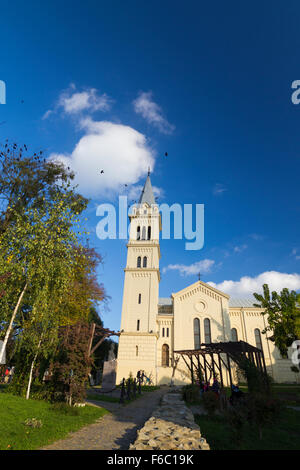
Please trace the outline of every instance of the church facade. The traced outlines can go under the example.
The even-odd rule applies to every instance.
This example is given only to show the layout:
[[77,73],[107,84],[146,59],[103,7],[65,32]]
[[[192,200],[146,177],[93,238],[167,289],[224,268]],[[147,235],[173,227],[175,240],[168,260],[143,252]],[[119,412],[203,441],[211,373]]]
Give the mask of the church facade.
[[149,173],[138,204],[130,215],[130,233],[127,248],[127,263],[125,273],[121,323],[117,364],[117,384],[132,374],[134,378],[139,370],[143,370],[146,376],[151,378],[154,384],[169,384],[173,376],[174,383],[179,385],[190,383],[190,373],[181,357],[174,372],[172,365],[176,355],[174,351],[179,350],[198,349],[202,343],[237,341],[243,340],[263,350],[267,370],[276,382],[297,382],[296,374],[291,371],[292,363],[290,359],[283,359],[278,350],[263,332],[266,326],[266,317],[262,315],[262,310],[253,306],[254,298],[238,299],[232,298],[200,280],[167,298],[159,298],[160,273],[159,264],[161,255],[160,251],[159,236],[161,229],[161,217],[154,197]]

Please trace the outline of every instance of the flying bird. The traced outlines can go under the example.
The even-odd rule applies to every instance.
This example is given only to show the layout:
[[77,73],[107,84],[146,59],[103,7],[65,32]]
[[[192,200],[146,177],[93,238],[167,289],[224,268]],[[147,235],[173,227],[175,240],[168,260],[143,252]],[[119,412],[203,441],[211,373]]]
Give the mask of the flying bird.
[[166,152],[165,154],[166,158],[168,156],[168,152]]
[[104,174],[104,170],[101,170],[100,174]]

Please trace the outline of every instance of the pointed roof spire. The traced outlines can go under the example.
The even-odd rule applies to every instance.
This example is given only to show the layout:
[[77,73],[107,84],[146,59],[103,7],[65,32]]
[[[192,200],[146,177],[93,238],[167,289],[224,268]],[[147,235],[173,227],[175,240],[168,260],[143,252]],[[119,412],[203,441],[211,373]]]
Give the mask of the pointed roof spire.
[[148,170],[148,175],[142,192],[141,196],[139,200],[139,204],[143,204],[146,203],[150,206],[154,204],[156,204],[151,183],[150,176],[150,167]]

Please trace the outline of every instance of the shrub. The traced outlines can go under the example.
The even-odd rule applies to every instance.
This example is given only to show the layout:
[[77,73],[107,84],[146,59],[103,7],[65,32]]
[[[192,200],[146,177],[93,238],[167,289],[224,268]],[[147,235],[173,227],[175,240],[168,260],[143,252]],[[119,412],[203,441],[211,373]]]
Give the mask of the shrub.
[[206,391],[208,392],[203,393],[202,399],[203,397],[203,403],[204,407],[210,416],[212,416],[220,406],[219,398],[216,393],[211,391]]
[[182,395],[184,400],[189,403],[197,401],[199,398],[199,387],[196,385],[191,384],[184,387],[183,387],[182,391]]
[[271,394],[271,384],[273,380],[271,376],[263,372],[251,361],[247,358],[244,358],[238,362],[238,376],[240,374],[246,378],[248,387],[249,393],[259,393],[267,395]]
[[251,425],[257,427],[259,431],[259,436],[262,440],[262,430],[266,425],[275,423],[277,419],[278,419],[283,408],[283,405],[281,401],[277,399],[260,394],[253,394],[248,397],[247,402],[248,415],[247,418]]

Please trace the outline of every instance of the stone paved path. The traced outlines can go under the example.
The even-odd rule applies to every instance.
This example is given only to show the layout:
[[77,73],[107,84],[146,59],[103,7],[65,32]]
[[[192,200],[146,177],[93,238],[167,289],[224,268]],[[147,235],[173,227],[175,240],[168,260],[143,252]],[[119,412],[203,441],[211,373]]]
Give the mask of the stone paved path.
[[102,406],[112,412],[106,415],[93,424],[83,428],[75,433],[71,433],[66,439],[60,440],[42,449],[47,450],[125,450],[129,449],[130,444],[135,441],[138,431],[150,417],[152,412],[158,405],[162,396],[169,391],[169,387],[165,386],[156,391],[143,393],[143,396],[137,399],[128,405],[124,406],[118,404],[105,402],[101,403],[97,401],[91,402],[95,406]]

